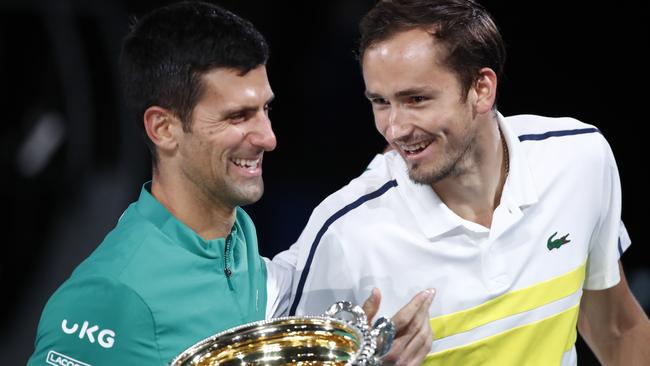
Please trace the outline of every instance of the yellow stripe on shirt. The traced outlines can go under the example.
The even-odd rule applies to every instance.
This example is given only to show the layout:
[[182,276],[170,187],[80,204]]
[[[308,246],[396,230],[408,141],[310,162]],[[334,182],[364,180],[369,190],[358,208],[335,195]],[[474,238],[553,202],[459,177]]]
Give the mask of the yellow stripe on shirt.
[[531,310],[573,294],[582,287],[585,275],[585,263],[570,272],[525,288],[506,293],[472,308],[429,319],[435,340],[470,330],[494,321]]
[[423,364],[427,366],[442,365],[457,365],[470,366],[474,365],[489,366],[540,366],[559,365],[565,352],[572,348],[577,336],[576,325],[578,314],[579,305],[575,305],[567,310],[542,320],[508,330],[466,345],[445,350],[428,355]]

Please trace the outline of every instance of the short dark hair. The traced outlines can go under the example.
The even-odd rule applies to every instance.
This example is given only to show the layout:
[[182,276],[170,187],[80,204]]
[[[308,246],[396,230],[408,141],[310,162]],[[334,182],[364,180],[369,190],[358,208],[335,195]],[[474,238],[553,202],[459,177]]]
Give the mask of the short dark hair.
[[200,2],[181,2],[157,9],[147,14],[134,24],[123,42],[120,63],[123,85],[127,102],[144,136],[155,166],[157,159],[155,147],[144,131],[142,120],[145,110],[151,106],[156,105],[170,110],[182,121],[184,130],[190,131],[192,111],[203,93],[202,75],[216,68],[231,68],[239,71],[242,75],[259,66],[266,64],[268,57],[268,46],[265,39],[250,22],[216,5]]
[[472,0],[380,0],[364,17],[360,24],[361,36],[358,53],[359,60],[362,61],[365,51],[374,44],[388,39],[397,33],[417,28],[429,29],[433,37],[442,44],[447,53],[446,57],[440,62],[458,75],[464,98],[477,78],[479,69],[489,67],[496,73],[498,78],[502,75],[506,54],[505,46],[501,35],[492,17],[483,6]]

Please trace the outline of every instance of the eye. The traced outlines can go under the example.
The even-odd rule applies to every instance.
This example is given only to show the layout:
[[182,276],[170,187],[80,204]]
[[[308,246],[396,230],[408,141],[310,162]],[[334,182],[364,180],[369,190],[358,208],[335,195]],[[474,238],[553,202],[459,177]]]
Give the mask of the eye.
[[390,104],[388,100],[384,98],[371,98],[370,100],[371,104],[375,105],[376,106],[383,106],[388,105]]
[[243,110],[235,111],[229,115],[228,114],[228,119],[231,124],[237,124],[245,122],[249,120],[255,115],[255,111],[252,109],[241,109]]
[[410,96],[409,98],[408,96],[407,102],[410,104],[419,104],[429,99],[423,96]]
[[246,113],[237,113],[229,116],[228,119],[229,119],[231,123],[236,124],[244,122],[247,118],[247,117]]

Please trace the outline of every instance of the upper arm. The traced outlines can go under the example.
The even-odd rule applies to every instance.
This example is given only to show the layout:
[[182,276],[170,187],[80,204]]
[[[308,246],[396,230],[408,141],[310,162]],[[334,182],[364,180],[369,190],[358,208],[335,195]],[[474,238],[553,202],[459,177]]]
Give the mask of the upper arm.
[[620,282],[615,286],[602,290],[584,290],[580,306],[578,325],[579,331],[592,348],[598,348],[602,341],[619,337],[628,330],[641,323],[648,322],[647,317],[630,290],[625,277],[622,266],[619,261]]
[[[315,315],[324,313],[334,302],[345,300],[350,301],[356,304],[360,304],[359,300],[355,297],[358,280],[355,274],[355,269],[348,264],[345,245],[335,231],[331,228],[316,240],[310,241],[299,254],[297,270],[293,281],[292,302],[292,308],[296,308],[295,314]],[[308,254],[313,251],[312,257]]]
[[617,166],[611,149],[608,144],[604,143],[602,178],[601,182],[602,186],[601,205],[599,211],[600,217],[591,239],[587,264],[587,270],[578,323],[579,330],[587,342],[596,341],[602,337],[608,337],[615,336],[627,328],[645,314],[634,298],[628,286],[620,260],[620,256],[630,245],[630,239],[621,218],[621,187]]
[[57,358],[75,360],[81,363],[95,366],[123,364],[162,365],[156,341],[154,322],[150,310],[141,298],[132,289],[111,279],[95,277],[66,283],[54,294],[45,307],[39,324],[35,346],[35,351],[29,361],[29,365],[45,365],[48,361],[55,362]]
[[586,276],[584,288],[588,290],[600,290],[613,287],[620,281],[619,270],[617,263],[623,250],[629,246],[629,239],[621,219],[621,205],[622,201],[620,180],[615,159],[609,145],[604,142],[602,160],[602,177],[599,181],[600,187],[599,206],[595,208],[599,214],[598,220],[590,241]]

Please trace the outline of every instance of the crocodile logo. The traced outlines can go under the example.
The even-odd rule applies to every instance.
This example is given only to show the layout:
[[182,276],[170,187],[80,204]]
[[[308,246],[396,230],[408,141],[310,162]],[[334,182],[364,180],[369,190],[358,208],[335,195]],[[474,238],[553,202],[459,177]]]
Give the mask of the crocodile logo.
[[557,232],[556,232],[548,238],[547,243],[547,247],[549,251],[554,249],[558,249],[562,246],[570,242],[571,242],[571,240],[567,240],[569,233],[557,239],[553,239],[557,234]]

